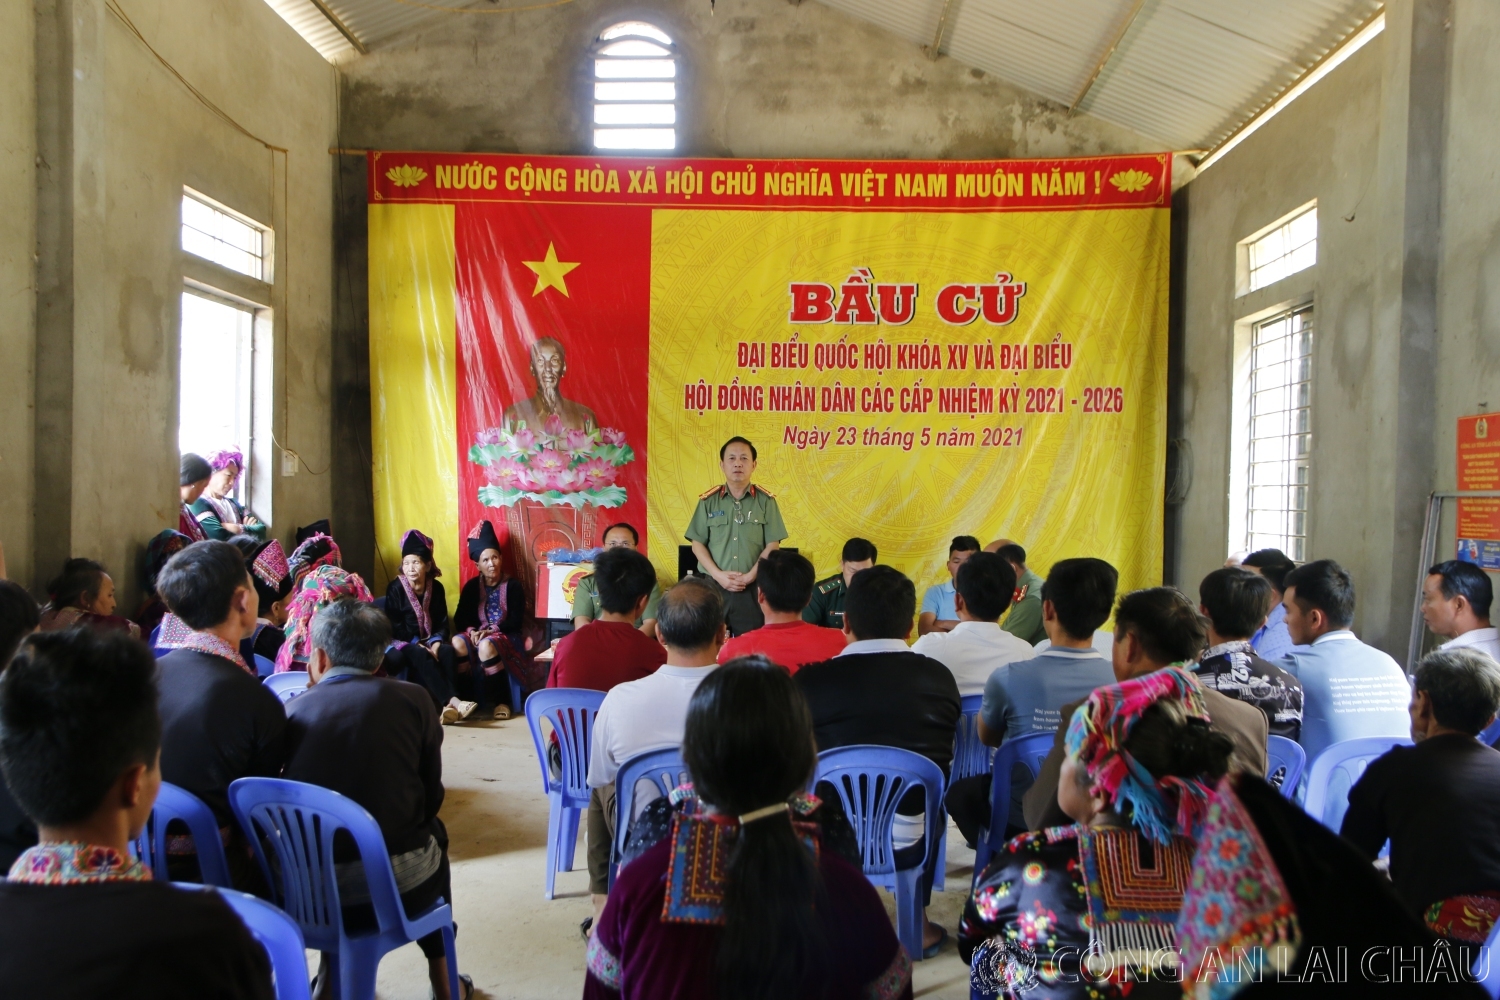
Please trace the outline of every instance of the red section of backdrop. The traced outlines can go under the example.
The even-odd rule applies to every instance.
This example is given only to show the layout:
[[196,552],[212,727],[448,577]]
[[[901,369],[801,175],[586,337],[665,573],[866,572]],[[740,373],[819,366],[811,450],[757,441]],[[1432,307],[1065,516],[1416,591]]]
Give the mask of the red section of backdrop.
[[[536,393],[528,356],[532,342],[552,336],[565,347],[567,367],[559,388],[564,397],[593,409],[599,425],[623,431],[636,456],[617,478],[629,496],[623,507],[597,510],[598,530],[615,521],[628,521],[640,532],[642,550],[646,543],[647,366],[649,331],[651,216],[650,208],[489,203],[456,206],[455,237],[457,254],[456,363],[460,531],[466,536],[481,519],[490,519],[504,539],[507,511],[480,504],[477,489],[486,482],[481,468],[469,461],[468,450],[481,430],[500,425],[505,408]],[[537,291],[538,275],[524,263],[546,260],[550,244],[559,262],[578,264],[564,275],[567,294],[553,286]],[[463,581],[477,571],[464,554]]]

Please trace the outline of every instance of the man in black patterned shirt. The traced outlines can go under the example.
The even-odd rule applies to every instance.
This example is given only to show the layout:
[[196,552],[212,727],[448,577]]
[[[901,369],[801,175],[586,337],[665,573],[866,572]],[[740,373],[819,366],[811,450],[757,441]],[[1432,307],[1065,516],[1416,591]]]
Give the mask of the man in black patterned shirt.
[[1209,620],[1209,647],[1193,670],[1204,685],[1230,697],[1255,705],[1266,714],[1271,734],[1297,740],[1303,714],[1303,692],[1299,679],[1256,654],[1248,639],[1265,620],[1273,599],[1273,586],[1262,576],[1236,567],[1217,569],[1206,576],[1200,584],[1200,612]]

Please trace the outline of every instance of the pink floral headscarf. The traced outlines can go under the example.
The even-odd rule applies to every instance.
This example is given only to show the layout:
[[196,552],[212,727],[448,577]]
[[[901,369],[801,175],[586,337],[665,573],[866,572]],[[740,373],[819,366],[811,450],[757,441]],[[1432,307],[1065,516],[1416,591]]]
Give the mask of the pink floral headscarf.
[[372,595],[359,575],[331,565],[323,565],[304,576],[298,586],[288,611],[288,620],[284,630],[286,638],[277,655],[275,672],[285,672],[295,669],[303,669],[311,651],[310,637],[311,623],[318,610],[339,599],[351,597],[362,602],[373,603]]

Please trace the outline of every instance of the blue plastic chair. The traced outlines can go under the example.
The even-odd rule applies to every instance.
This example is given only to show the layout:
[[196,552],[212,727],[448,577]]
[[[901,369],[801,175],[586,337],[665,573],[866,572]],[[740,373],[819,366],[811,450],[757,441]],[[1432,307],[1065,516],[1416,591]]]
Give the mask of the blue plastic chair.
[[275,669],[275,661],[259,654],[253,654],[253,664],[256,669],[258,677],[263,679],[273,674]]
[[1496,923],[1471,970],[1471,974],[1490,1000],[1500,1000],[1500,922]]
[[265,677],[262,683],[269,689],[285,704],[308,689],[309,674],[304,670],[292,670],[279,673],[273,673]]
[[1496,721],[1482,731],[1477,738],[1486,745],[1493,746],[1500,737],[1500,717],[1497,717]]
[[1019,764],[1025,766],[1030,772],[1034,781],[1055,742],[1055,734],[1051,732],[1036,732],[1006,740],[994,754],[992,765],[991,800],[991,813],[988,825],[979,831],[973,871],[976,881],[993,855],[1006,844],[1006,831],[1011,810],[1011,789],[1013,768]]
[[[930,870],[940,861],[937,852],[945,820],[942,804],[944,782],[941,770],[929,759],[908,750],[878,745],[855,745],[828,750],[819,755],[815,782],[832,784],[855,832],[861,853],[864,872],[873,884],[890,889],[896,897],[897,936],[914,961],[922,957],[924,924],[920,880],[924,870]],[[894,819],[899,801],[915,786],[925,789],[925,857],[923,863],[901,870],[896,869],[892,839]]]
[[630,758],[621,765],[615,777],[616,802],[615,828],[609,872],[609,884],[611,888],[620,868],[631,822],[637,812],[632,808],[638,781],[651,780],[662,796],[670,795],[671,791],[688,778],[680,747],[668,747],[642,753]]
[[[572,871],[580,818],[588,807],[591,791],[586,781],[595,718],[604,698],[604,692],[579,688],[552,688],[534,692],[525,702],[525,712],[542,774],[544,790],[549,799],[549,814],[544,895],[548,899],[554,898],[556,871]],[[541,724],[545,718],[556,735],[561,757],[561,776],[554,779],[549,768],[548,740]]]
[[232,886],[218,822],[209,807],[194,795],[178,786],[163,781],[151,814],[136,843],[136,854],[150,868],[156,881],[169,881],[166,844],[167,830],[172,821],[180,821],[186,825],[194,843],[202,884],[223,887]]
[[1336,833],[1340,830],[1348,805],[1349,791],[1363,773],[1368,763],[1398,745],[1412,745],[1408,737],[1382,736],[1351,739],[1328,746],[1313,760],[1309,769],[1303,805],[1304,810]]
[[[270,958],[277,1000],[310,1000],[304,941],[300,928],[285,912],[267,902],[247,893],[221,888],[216,890],[267,952]],[[183,883],[174,883],[174,887],[190,890],[201,890],[199,886]]]
[[[1267,780],[1277,787],[1284,798],[1293,800],[1306,764],[1306,754],[1300,744],[1291,739],[1273,734],[1268,736],[1267,743],[1268,764]],[[1274,780],[1281,771],[1279,784]]]
[[950,782],[982,774],[990,770],[995,750],[983,744],[978,737],[978,719],[982,702],[982,695],[972,695],[961,698],[962,714],[958,725],[950,774]]
[[[441,933],[447,961],[451,997],[460,997],[452,909],[443,898],[415,918],[408,917],[402,904],[384,838],[378,824],[361,805],[338,793],[318,786],[273,778],[243,778],[231,783],[228,794],[232,809],[252,843],[257,859],[282,909],[300,926],[307,946],[333,955],[331,987],[342,1000],[374,1000],[377,969],[383,954],[436,931]],[[373,931],[348,934],[344,925],[333,857],[335,832],[342,828],[353,839],[362,863],[377,926]],[[277,856],[276,877],[265,852],[269,849]]]

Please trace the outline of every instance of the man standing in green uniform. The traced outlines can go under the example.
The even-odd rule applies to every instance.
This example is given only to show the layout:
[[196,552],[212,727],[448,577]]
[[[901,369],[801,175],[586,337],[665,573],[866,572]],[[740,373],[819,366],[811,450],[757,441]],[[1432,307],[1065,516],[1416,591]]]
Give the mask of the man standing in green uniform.
[[843,605],[848,585],[856,572],[873,566],[877,557],[876,545],[862,538],[852,538],[845,542],[841,557],[841,572],[818,582],[814,585],[811,601],[802,612],[802,620],[823,627],[842,629],[844,624]]
[[721,447],[720,456],[726,484],[707,490],[700,497],[685,535],[698,558],[698,571],[712,583],[724,599],[726,624],[734,636],[762,627],[764,620],[757,602],[755,580],[760,558],[779,547],[779,542],[788,536],[775,498],[763,488],[750,484],[757,462],[758,452],[746,438],[735,436]]
[[986,551],[992,551],[1008,561],[1015,570],[1017,582],[1014,601],[1008,613],[1001,622],[1001,628],[1033,645],[1048,637],[1043,624],[1042,601],[1042,587],[1044,580],[1025,566],[1027,553],[1023,547],[1007,539],[1001,539],[986,546]]
[[[579,580],[572,603],[571,616],[575,628],[579,628],[600,617],[602,609],[598,596],[596,579],[592,573]],[[632,525],[622,522],[608,526],[603,533],[602,547],[606,549],[621,547],[638,551],[638,533]],[[658,604],[661,598],[659,583],[653,585],[646,607],[641,617],[635,620],[635,626],[648,636],[654,639]]]

